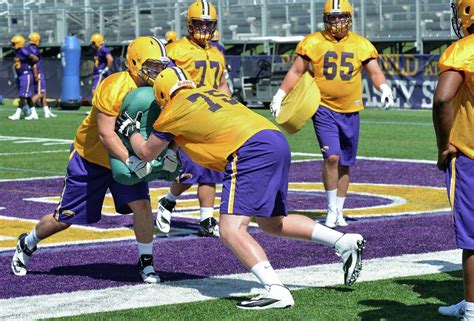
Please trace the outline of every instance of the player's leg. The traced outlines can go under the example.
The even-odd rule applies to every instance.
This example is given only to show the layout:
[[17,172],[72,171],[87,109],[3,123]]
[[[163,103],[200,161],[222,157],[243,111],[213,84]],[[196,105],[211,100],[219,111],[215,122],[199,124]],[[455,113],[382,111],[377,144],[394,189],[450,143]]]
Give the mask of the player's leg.
[[54,214],[45,215],[30,233],[20,235],[17,245],[17,250],[12,260],[12,270],[17,275],[26,275],[28,268],[28,262],[31,255],[36,249],[36,245],[41,241],[56,233],[68,228],[72,224],[86,224],[98,222],[100,220],[103,201],[108,187],[113,179],[109,169],[89,162],[82,158],[73,150],[70,155],[67,167],[67,174],[59,203]]
[[118,213],[125,214],[133,213],[134,231],[136,237],[138,249],[138,272],[141,279],[146,283],[156,283],[160,282],[160,278],[156,273],[153,264],[153,236],[154,228],[152,210],[149,198],[149,191],[147,183],[141,183],[133,185],[125,185],[115,182],[109,187],[114,199],[115,207]]
[[45,118],[55,118],[57,114],[52,113],[50,108],[48,105],[47,99],[46,82],[44,74],[40,74],[39,87],[39,91],[41,94],[41,100]]
[[343,210],[346,197],[348,190],[350,178],[350,166],[338,166],[338,176],[339,176],[337,184],[336,210],[337,214],[336,221],[336,225],[344,227],[348,225],[343,215]]
[[327,209],[326,226],[333,228],[336,227],[337,215],[337,192],[339,176],[338,167],[339,169],[340,153],[341,153],[339,131],[336,116],[337,118],[337,113],[321,105],[312,119],[315,131],[324,160],[323,161],[322,177],[327,199]]
[[222,183],[224,175],[224,173],[202,168],[200,178],[199,176],[198,196],[200,207],[200,225],[198,235],[205,237],[212,236],[219,237],[219,232],[217,220],[213,216],[216,192],[216,183]]
[[171,214],[174,210],[176,205],[176,201],[178,197],[192,186],[192,184],[187,184],[181,183],[177,181],[173,181],[167,194],[158,201],[156,224],[159,230],[163,233],[169,233],[170,229],[171,219]]
[[38,120],[39,118],[34,104],[32,100],[33,94],[34,85],[34,81],[33,76],[28,75],[28,81],[25,98],[29,107],[30,113],[29,115],[24,118],[27,120]]
[[31,96],[31,92],[30,79],[29,74],[25,74],[18,76],[17,81],[19,104],[14,114],[8,117],[11,120],[19,120],[23,111],[23,113],[25,118],[30,115],[30,109],[26,102],[26,97]]
[[464,320],[474,320],[474,250],[470,250],[464,249],[462,254],[463,268],[464,291],[465,295],[465,307]]

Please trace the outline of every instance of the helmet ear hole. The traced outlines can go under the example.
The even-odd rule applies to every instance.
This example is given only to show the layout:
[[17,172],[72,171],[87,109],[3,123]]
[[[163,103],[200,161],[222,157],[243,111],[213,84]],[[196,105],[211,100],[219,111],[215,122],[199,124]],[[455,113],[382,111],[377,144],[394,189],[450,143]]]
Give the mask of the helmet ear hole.
[[470,6],[467,6],[465,10],[466,15],[467,14],[470,14]]
[[162,91],[160,94],[161,99],[163,99],[164,101],[165,97],[163,93]]

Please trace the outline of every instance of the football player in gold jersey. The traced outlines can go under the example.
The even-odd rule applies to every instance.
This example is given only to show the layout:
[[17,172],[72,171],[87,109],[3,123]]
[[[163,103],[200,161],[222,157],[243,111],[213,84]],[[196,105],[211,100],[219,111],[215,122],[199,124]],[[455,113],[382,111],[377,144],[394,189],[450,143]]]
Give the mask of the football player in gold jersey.
[[69,158],[64,186],[59,203],[54,214],[45,215],[29,234],[20,235],[11,267],[15,275],[26,275],[29,260],[39,241],[68,228],[72,224],[89,224],[97,222],[101,219],[102,206],[107,190],[111,191],[117,212],[123,214],[134,213],[134,228],[139,250],[139,274],[145,283],[156,283],[160,280],[153,267],[153,219],[147,182],[134,185],[124,185],[114,181],[109,160],[109,154],[123,161],[140,179],[151,172],[151,166],[135,156],[131,156],[119,137],[114,131],[116,119],[119,114],[123,100],[127,93],[141,86],[150,86],[158,74],[169,62],[164,45],[158,40],[152,37],[139,37],[130,43],[127,49],[127,62],[128,70],[112,74],[99,84],[92,103],[93,107],[91,112],[83,121],[77,131]]
[[286,76],[280,88],[273,98],[271,105],[272,114],[276,117],[279,113],[282,100],[292,89],[311,63],[317,85],[321,93],[321,102],[318,110],[312,118],[315,130],[324,159],[322,177],[328,200],[326,223],[327,227],[348,226],[343,216],[343,207],[349,184],[350,167],[355,164],[358,144],[359,130],[359,111],[363,109],[362,96],[362,67],[366,72],[373,83],[382,93],[382,100],[387,108],[393,104],[392,93],[376,60],[378,53],[372,44],[365,38],[355,33],[350,31],[352,23],[352,7],[347,0],[328,0],[324,7],[324,20],[325,30],[308,35],[297,45],[296,52],[298,56]]
[[[203,86],[209,86],[229,95],[230,93],[225,77],[225,71],[226,65],[224,56],[217,48],[209,43],[215,31],[217,23],[217,13],[215,8],[211,3],[204,0],[192,3],[187,11],[188,36],[166,46],[168,57],[178,66],[185,70],[191,77],[198,87]],[[218,236],[218,227],[213,215],[215,196],[215,185],[222,182],[223,177],[222,173],[207,169],[193,162],[181,149],[182,168],[177,181],[173,182],[168,194],[159,200],[156,223],[159,229],[164,233],[169,233],[171,214],[176,204],[176,198],[194,184],[199,184],[197,193],[200,206],[200,224],[198,236]]]
[[173,140],[197,163],[207,168],[224,172],[224,177],[220,209],[220,237],[246,267],[252,272],[265,288],[266,292],[261,296],[238,303],[237,307],[243,309],[256,309],[285,308],[294,306],[294,300],[289,290],[285,287],[272,267],[262,247],[246,229],[253,218],[265,232],[279,236],[298,239],[320,243],[334,248],[343,258],[346,285],[352,285],[356,280],[362,267],[361,259],[364,240],[360,234],[343,234],[327,227],[303,215],[289,215],[287,207],[288,176],[291,158],[290,149],[286,138],[273,123],[240,104],[211,86],[197,87],[184,70],[178,67],[171,67],[162,71],[155,81],[154,90],[155,97],[162,109],[159,117],[153,125],[154,129],[146,142],[140,132],[139,125],[131,118],[119,118],[117,127],[121,134],[126,133],[136,154],[145,161],[153,159]]
[[452,4],[453,12],[453,25],[455,33],[461,38],[446,49],[439,60],[440,78],[434,95],[433,112],[433,121],[436,134],[438,150],[438,168],[445,172],[448,194],[452,209],[457,246],[463,250],[462,258],[464,275],[464,286],[465,300],[451,306],[439,308],[439,312],[444,315],[459,317],[464,316],[464,320],[474,320],[474,176],[474,0],[457,0]]

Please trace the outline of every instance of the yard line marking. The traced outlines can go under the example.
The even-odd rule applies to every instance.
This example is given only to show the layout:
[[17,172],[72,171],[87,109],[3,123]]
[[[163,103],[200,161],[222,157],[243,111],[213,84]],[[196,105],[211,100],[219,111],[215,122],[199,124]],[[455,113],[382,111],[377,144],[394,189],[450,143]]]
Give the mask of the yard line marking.
[[37,154],[54,153],[67,153],[71,151],[69,150],[52,150],[48,151],[39,151],[25,152],[7,153],[0,153],[0,156],[4,156],[21,155],[33,155]]
[[[251,272],[241,274],[225,275],[202,279],[195,279],[167,282],[155,285],[146,285],[126,286],[97,290],[81,291],[0,300],[0,318],[11,320],[20,320],[58,317],[128,309],[202,301],[257,293],[263,290]],[[364,268],[361,274],[360,281],[372,281],[400,277],[404,277],[453,271],[461,269],[461,249],[454,250],[380,258],[364,261]],[[338,285],[343,283],[343,272],[340,264],[327,264],[278,270],[279,275],[284,284],[293,290],[311,287],[321,287]]]
[[[358,161],[359,160],[365,160],[386,161],[400,162],[413,163],[432,164],[436,164],[436,161],[431,160],[409,159],[391,158],[375,157],[357,156]],[[322,158],[322,154],[318,153],[310,153],[296,152],[292,152],[291,155],[293,156],[314,157],[318,157]]]
[[433,123],[431,122],[407,122],[403,121],[399,122],[389,121],[368,121],[361,120],[360,123],[362,124],[366,123],[367,124],[377,124],[396,125],[404,125],[423,126],[433,126]]
[[14,143],[20,144],[25,143],[43,143],[43,145],[67,144],[69,145],[72,144],[73,140],[69,139],[57,139],[47,138],[35,137],[13,136],[6,136],[0,135],[0,141],[11,141]]

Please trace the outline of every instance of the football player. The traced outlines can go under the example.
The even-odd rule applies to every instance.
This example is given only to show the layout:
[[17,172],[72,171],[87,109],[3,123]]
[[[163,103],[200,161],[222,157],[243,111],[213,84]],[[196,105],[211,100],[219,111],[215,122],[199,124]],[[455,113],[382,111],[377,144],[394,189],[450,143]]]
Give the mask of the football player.
[[382,100],[387,108],[393,104],[393,98],[391,89],[386,83],[385,78],[376,60],[378,53],[372,44],[365,38],[351,31],[353,9],[348,0],[327,0],[324,6],[324,22],[325,30],[308,35],[297,45],[296,52],[298,56],[286,76],[280,88],[273,98],[271,105],[272,112],[275,117],[279,114],[282,100],[292,89],[311,63],[317,85],[321,92],[321,100],[320,107],[312,118],[316,134],[324,159],[322,176],[328,202],[326,225],[332,228],[339,226],[347,226],[343,213],[343,207],[349,184],[350,167],[355,164],[358,144],[359,130],[359,111],[363,109],[362,98],[362,68],[366,71],[374,86],[382,92]]
[[449,316],[453,316],[467,320],[474,320],[474,193],[474,135],[474,121],[474,57],[474,0],[457,0],[452,4],[453,14],[453,29],[460,39],[447,48],[439,60],[440,78],[434,95],[433,112],[433,119],[438,149],[438,168],[445,172],[449,202],[451,203],[457,246],[463,250],[462,258],[463,266],[465,300],[451,306],[439,308],[439,313]]
[[15,52],[14,63],[14,67],[16,72],[19,101],[19,105],[14,114],[8,117],[11,120],[19,120],[22,112],[23,111],[26,120],[30,116],[31,110],[34,106],[32,100],[33,90],[32,92],[33,75],[32,68],[39,60],[37,56],[33,54],[29,48],[25,46],[26,41],[24,37],[20,35],[16,35],[11,38],[11,44]]
[[167,45],[177,41],[178,39],[177,33],[175,31],[171,30],[167,32],[166,31],[165,38],[167,42]]
[[[195,2],[188,7],[187,14],[187,22],[188,36],[167,46],[167,54],[175,64],[187,71],[198,86],[210,86],[226,94],[231,95],[224,75],[225,65],[225,58],[216,47],[209,44],[215,30],[217,22],[217,13],[215,7],[209,2],[203,0]],[[162,233],[169,233],[171,214],[176,204],[176,198],[194,184],[198,184],[198,196],[200,207],[200,226],[198,232],[198,236],[218,236],[218,229],[217,222],[213,216],[215,196],[215,185],[222,182],[223,174],[203,167],[190,160],[186,153],[180,151],[182,162],[181,173],[177,181],[173,182],[167,195],[159,200],[156,223]]]
[[259,297],[237,303],[237,307],[244,309],[257,309],[286,308],[294,306],[294,301],[290,292],[283,284],[269,262],[263,249],[246,229],[253,218],[265,232],[280,236],[316,242],[335,248],[344,261],[345,284],[352,285],[359,275],[362,265],[361,258],[364,240],[360,234],[344,234],[326,227],[303,215],[287,215],[287,203],[288,175],[291,156],[287,140],[274,124],[235,101],[212,86],[197,87],[186,72],[178,67],[170,67],[159,74],[154,85],[155,98],[162,108],[161,114],[154,124],[154,130],[146,142],[140,133],[139,127],[131,118],[127,119],[128,127],[121,130],[127,133],[135,153],[144,161],[156,158],[172,139],[197,163],[207,168],[224,172],[224,178],[220,209],[220,237],[246,267],[252,272],[265,288],[265,293]]
[[147,182],[133,185],[124,185],[114,181],[109,161],[109,154],[123,161],[140,179],[150,173],[151,167],[136,157],[131,156],[119,137],[113,129],[125,95],[138,87],[151,85],[158,74],[169,62],[164,45],[154,37],[140,37],[129,43],[126,59],[128,70],[115,73],[100,83],[92,102],[92,111],[83,121],[77,131],[69,158],[64,186],[59,203],[54,213],[43,216],[40,221],[29,234],[20,234],[11,266],[15,275],[26,275],[28,267],[28,262],[38,243],[56,233],[66,229],[72,224],[89,224],[97,222],[101,219],[102,206],[107,190],[111,191],[117,212],[123,214],[134,213],[134,229],[138,245],[139,257],[138,263],[140,278],[147,283],[156,283],[160,280],[153,267],[153,219]]
[[95,49],[94,60],[93,78],[92,91],[93,95],[97,87],[102,80],[106,78],[109,74],[110,68],[112,68],[113,62],[113,58],[111,54],[109,49],[104,45],[104,37],[100,34],[96,33],[91,36],[90,40],[91,46]]
[[[34,71],[35,80],[34,78],[34,96],[31,98],[34,105],[40,98],[42,103],[45,118],[56,117],[55,113],[52,113],[47,103],[46,82],[43,67],[43,62],[41,57],[41,53],[39,47],[41,41],[41,37],[39,33],[33,31],[28,38],[31,52],[39,58],[39,61],[35,64],[33,68],[37,68]],[[38,115],[36,111],[35,107],[32,107],[30,116],[26,117],[26,119],[38,119]]]

